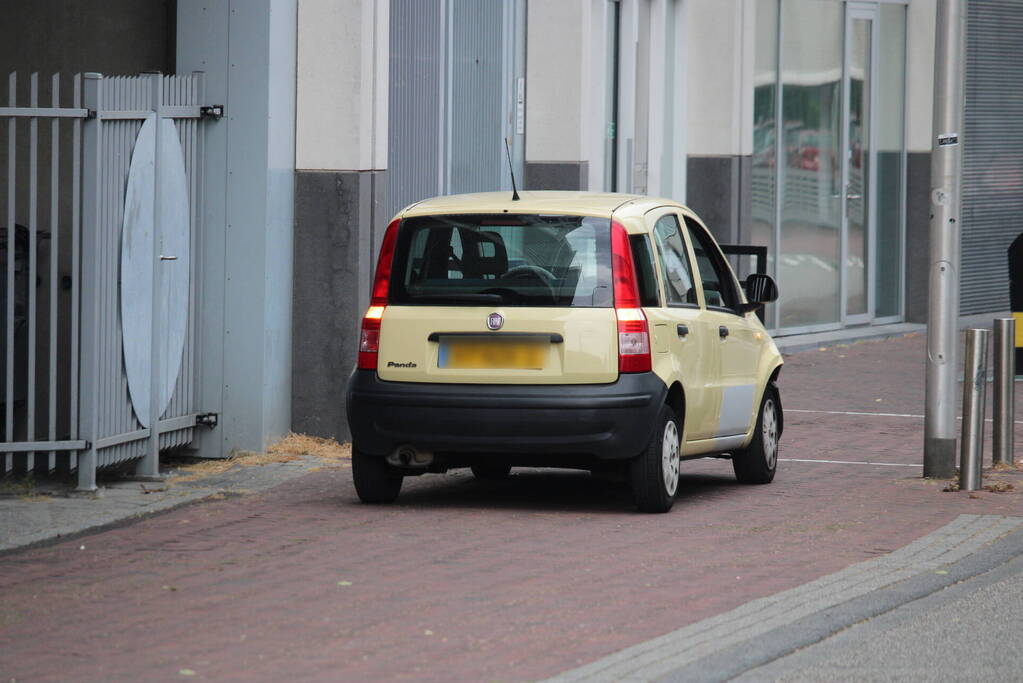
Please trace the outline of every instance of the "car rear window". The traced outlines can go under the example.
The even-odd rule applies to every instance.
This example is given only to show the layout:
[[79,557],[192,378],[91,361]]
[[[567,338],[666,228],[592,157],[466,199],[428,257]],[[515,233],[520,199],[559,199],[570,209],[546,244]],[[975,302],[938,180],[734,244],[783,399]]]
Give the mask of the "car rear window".
[[610,219],[578,216],[517,214],[457,215],[416,217],[404,220],[400,228],[392,271],[390,303],[404,305],[491,305],[553,307],[611,307],[613,300],[610,249]]

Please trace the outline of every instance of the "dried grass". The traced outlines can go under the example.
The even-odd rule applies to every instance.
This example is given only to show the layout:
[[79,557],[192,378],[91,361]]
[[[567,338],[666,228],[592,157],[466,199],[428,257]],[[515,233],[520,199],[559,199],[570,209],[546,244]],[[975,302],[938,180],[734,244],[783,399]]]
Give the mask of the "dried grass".
[[327,464],[351,460],[351,447],[349,443],[339,444],[337,440],[293,433],[289,433],[286,437],[277,443],[270,446],[267,450],[267,454],[283,456],[296,454],[315,456]]
[[265,453],[249,451],[236,451],[227,459],[205,460],[195,460],[180,464],[175,467],[175,474],[168,478],[168,484],[194,481],[221,474],[237,466],[262,466],[271,464],[292,462],[306,456],[315,457],[327,467],[339,467],[351,458],[351,444],[340,444],[335,440],[294,433],[289,433],[285,438],[269,446]]

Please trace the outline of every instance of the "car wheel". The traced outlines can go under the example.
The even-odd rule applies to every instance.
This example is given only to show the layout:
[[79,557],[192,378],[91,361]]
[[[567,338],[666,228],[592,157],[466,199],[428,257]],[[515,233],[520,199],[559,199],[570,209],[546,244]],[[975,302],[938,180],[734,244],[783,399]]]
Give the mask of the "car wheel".
[[473,474],[477,479],[489,481],[496,481],[508,479],[511,469],[511,465],[506,465],[487,463],[482,464],[475,464],[470,467]]
[[391,503],[398,497],[402,484],[403,476],[388,465],[384,458],[370,455],[352,448],[352,470],[355,487],[361,501],[368,504]]
[[781,430],[780,407],[777,390],[773,385],[768,385],[764,393],[752,439],[748,447],[733,453],[732,458],[733,468],[738,481],[745,484],[766,484],[772,482],[776,471]]
[[662,513],[671,510],[678,488],[682,432],[679,418],[666,404],[661,410],[654,433],[649,443],[642,453],[631,461],[630,466],[631,485],[638,508],[644,512]]

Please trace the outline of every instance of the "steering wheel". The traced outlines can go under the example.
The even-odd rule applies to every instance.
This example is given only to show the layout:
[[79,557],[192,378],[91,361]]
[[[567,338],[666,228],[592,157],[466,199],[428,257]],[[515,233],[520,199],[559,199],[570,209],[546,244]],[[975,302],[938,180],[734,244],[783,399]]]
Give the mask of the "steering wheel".
[[556,278],[551,272],[539,266],[531,265],[526,264],[513,267],[499,277],[503,280],[531,280],[540,282],[548,291],[548,293],[552,300],[556,298],[555,294],[554,285]]

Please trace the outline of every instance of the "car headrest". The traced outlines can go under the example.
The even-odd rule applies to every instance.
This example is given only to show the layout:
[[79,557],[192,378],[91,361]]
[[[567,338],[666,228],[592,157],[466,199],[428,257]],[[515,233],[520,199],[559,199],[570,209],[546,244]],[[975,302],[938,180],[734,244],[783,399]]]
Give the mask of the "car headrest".
[[490,276],[497,277],[508,270],[508,260],[507,251],[503,239],[499,233],[491,231],[472,231],[466,230],[461,233],[463,248],[462,265],[463,273],[466,277],[479,278]]

